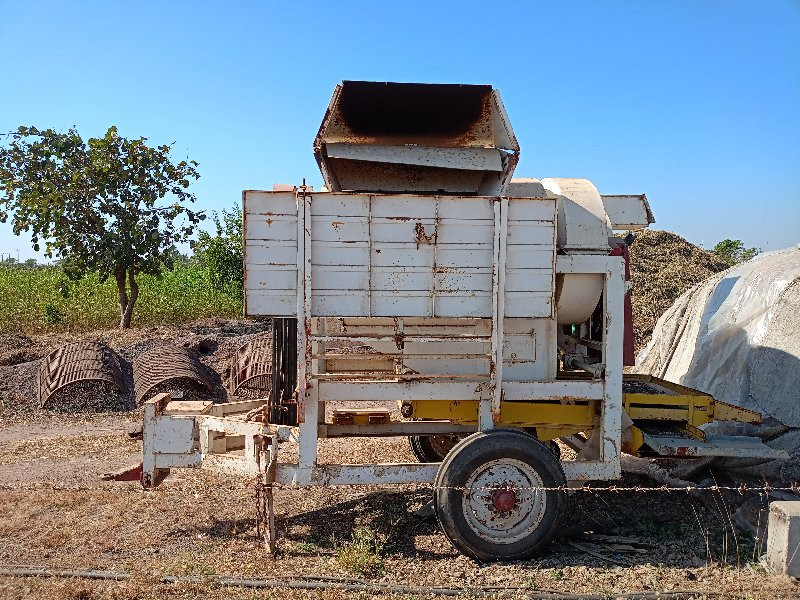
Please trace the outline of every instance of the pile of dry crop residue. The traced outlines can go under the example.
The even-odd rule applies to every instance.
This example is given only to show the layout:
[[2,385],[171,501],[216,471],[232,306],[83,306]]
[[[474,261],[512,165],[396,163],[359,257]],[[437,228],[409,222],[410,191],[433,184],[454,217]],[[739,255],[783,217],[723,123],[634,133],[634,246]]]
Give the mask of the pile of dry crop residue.
[[716,273],[725,270],[729,265],[712,252],[703,249],[670,232],[654,230],[645,230],[638,233],[635,241],[630,248],[631,278],[633,285],[632,297],[635,344],[637,351],[644,347],[650,338],[657,320],[673,303],[685,291]]
[[130,410],[136,407],[133,391],[132,363],[145,352],[161,345],[169,345],[187,348],[212,373],[215,385],[210,392],[193,381],[180,376],[158,385],[147,394],[145,399],[161,391],[183,391],[187,399],[206,399],[219,402],[241,398],[230,396],[225,386],[227,371],[236,349],[256,337],[267,335],[271,327],[270,321],[212,319],[205,319],[186,324],[136,328],[125,330],[102,330],[86,332],[57,332],[26,335],[20,332],[0,334],[0,413],[5,411],[27,413],[35,411],[40,402],[36,387],[36,377],[41,361],[52,351],[68,343],[79,341],[103,343],[119,354],[127,389],[120,391],[98,380],[77,382],[59,390],[48,403],[47,409],[58,412],[96,412]]

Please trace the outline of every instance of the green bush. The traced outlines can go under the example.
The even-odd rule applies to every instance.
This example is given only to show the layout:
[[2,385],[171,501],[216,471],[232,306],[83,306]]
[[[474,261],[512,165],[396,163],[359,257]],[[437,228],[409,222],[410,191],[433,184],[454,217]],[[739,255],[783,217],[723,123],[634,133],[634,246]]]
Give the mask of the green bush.
[[[90,275],[64,286],[64,273],[60,267],[17,268],[0,266],[0,331],[85,330],[117,327],[119,322],[118,296],[115,282],[110,279],[101,284],[97,275]],[[206,271],[198,265],[181,265],[159,277],[144,274],[140,278],[140,295],[134,311],[133,326],[142,326],[184,322],[207,317],[236,317],[242,314],[242,299],[209,287]]]
[[754,247],[750,248],[746,248],[741,240],[737,240],[725,239],[715,245],[712,252],[725,261],[728,265],[732,265],[747,261],[754,257],[760,253],[760,249]]
[[216,236],[203,231],[198,232],[198,241],[195,247],[195,258],[206,272],[210,285],[214,289],[241,301],[243,294],[243,246],[242,223],[242,208],[236,204],[231,211],[223,210],[221,216],[216,213],[212,216],[216,227]]
[[355,575],[363,577],[378,577],[383,574],[385,568],[382,557],[384,542],[374,530],[364,526],[355,528],[351,541],[335,546],[335,559],[339,566]]
[[56,305],[51,302],[46,302],[43,307],[43,321],[45,325],[58,325],[62,323],[64,319],[64,316],[61,310]]

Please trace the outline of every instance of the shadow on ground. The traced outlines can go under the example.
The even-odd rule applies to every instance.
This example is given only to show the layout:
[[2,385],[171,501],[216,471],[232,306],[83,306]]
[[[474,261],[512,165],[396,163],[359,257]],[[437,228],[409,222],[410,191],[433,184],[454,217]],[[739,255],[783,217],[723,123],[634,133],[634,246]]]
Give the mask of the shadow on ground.
[[[557,536],[543,553],[525,562],[535,567],[556,569],[569,566],[622,566],[643,565],[692,568],[714,562],[743,565],[753,562],[763,549],[763,541],[759,543],[749,533],[738,530],[732,522],[734,507],[730,498],[715,492],[703,492],[709,496],[701,499],[683,492],[588,492],[576,491],[569,497],[565,519]],[[276,493],[277,527],[281,552],[287,556],[332,555],[365,531],[372,532],[381,543],[380,553],[384,556],[430,560],[450,560],[459,555],[441,531],[435,517],[423,517],[416,512],[432,498],[430,490],[418,489],[411,491],[376,491],[337,501],[334,493],[324,507],[294,513],[291,499],[282,490]],[[171,532],[176,536],[201,533],[216,539],[242,535],[255,537],[255,519],[217,520],[207,526]],[[652,485],[648,480],[628,475],[619,486]],[[598,540],[598,536],[612,536],[635,541],[621,544],[622,551],[612,542]],[[764,499],[764,519],[767,513],[767,505]]]

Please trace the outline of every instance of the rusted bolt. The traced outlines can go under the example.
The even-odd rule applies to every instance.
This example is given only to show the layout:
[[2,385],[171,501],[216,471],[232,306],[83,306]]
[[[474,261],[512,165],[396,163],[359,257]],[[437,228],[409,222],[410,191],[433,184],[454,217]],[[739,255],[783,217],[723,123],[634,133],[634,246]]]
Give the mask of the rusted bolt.
[[492,497],[492,501],[494,508],[500,512],[509,512],[514,509],[517,503],[516,495],[513,490],[505,489],[500,489],[495,491]]

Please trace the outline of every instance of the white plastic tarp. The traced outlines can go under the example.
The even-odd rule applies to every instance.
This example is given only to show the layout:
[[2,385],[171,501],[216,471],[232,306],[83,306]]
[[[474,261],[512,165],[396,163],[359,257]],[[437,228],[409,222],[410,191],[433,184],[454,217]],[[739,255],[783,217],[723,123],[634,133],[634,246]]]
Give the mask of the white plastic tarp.
[[[683,294],[659,320],[649,344],[638,356],[636,371],[651,374],[712,394],[716,399],[761,412],[765,418],[765,427],[779,424],[791,428],[800,428],[800,247],[763,254],[712,277]],[[798,454],[800,447],[789,451]]]

